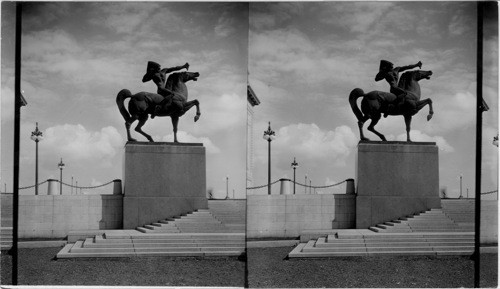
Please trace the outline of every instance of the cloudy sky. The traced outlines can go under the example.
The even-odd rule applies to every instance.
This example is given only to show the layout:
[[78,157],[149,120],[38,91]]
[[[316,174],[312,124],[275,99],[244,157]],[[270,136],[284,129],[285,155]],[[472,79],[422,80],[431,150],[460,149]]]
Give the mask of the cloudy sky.
[[[22,27],[22,87],[28,106],[22,108],[20,166],[20,187],[35,184],[35,144],[30,137],[37,121],[45,138],[39,145],[39,181],[51,178],[59,179],[58,163],[62,157],[66,166],[63,172],[65,182],[71,183],[71,175],[80,186],[95,186],[122,177],[123,148],[126,141],[124,122],[116,106],[115,99],[119,90],[126,88],[133,92],[146,91],[156,92],[153,82],[141,83],[148,60],[156,61],[164,67],[178,66],[190,62],[190,71],[200,72],[198,82],[188,82],[189,99],[198,99],[201,104],[201,119],[196,123],[192,122],[196,110],[189,111],[180,121],[178,137],[180,142],[203,142],[207,152],[207,188],[212,189],[216,198],[226,197],[226,176],[228,176],[230,197],[233,189],[237,198],[245,197],[246,99],[248,41],[248,5],[243,3],[135,3],[73,2],[32,3],[24,5]],[[2,1],[1,132],[1,190],[6,185],[9,192],[12,188],[14,57],[14,5]],[[157,118],[147,122],[143,129],[158,141],[173,141],[171,118]],[[21,194],[33,194],[34,190],[21,190]],[[144,138],[132,131],[138,139]]]
[[[245,196],[246,89],[247,79],[261,101],[254,109],[254,185],[267,184],[267,143],[261,138],[269,120],[278,137],[273,143],[272,179],[294,176],[290,164],[295,156],[298,162],[297,181],[303,182],[306,173],[313,186],[324,186],[355,177],[355,152],[359,137],[355,118],[346,99],[353,88],[388,91],[388,83],[373,81],[382,58],[401,66],[423,61],[422,69],[435,72],[430,80],[421,80],[422,97],[433,99],[435,115],[431,122],[426,121],[427,107],[412,119],[412,137],[414,141],[436,141],[440,149],[440,187],[446,187],[450,196],[459,196],[459,175],[463,175],[463,194],[474,191],[476,74],[476,4],[463,2],[349,2],[155,3],[53,2],[27,4],[23,12],[22,88],[29,105],[22,108],[20,186],[34,185],[35,145],[30,136],[37,121],[46,138],[40,144],[40,181],[59,177],[58,163],[61,157],[65,161],[64,180],[69,183],[71,176],[82,186],[99,185],[122,176],[122,159],[125,136],[124,122],[116,107],[115,96],[120,89],[127,88],[134,92],[156,90],[152,82],[141,83],[148,59],[158,62],[164,67],[191,63],[190,71],[200,72],[199,81],[188,83],[190,99],[197,98],[201,103],[202,116],[199,122],[193,124],[194,109],[182,118],[179,125],[179,141],[204,143],[207,149],[207,187],[213,189],[216,197],[225,197],[227,175],[231,196],[233,188],[237,197]],[[498,132],[498,58],[497,19],[485,26],[484,77],[484,97],[490,108],[484,115],[483,137],[483,192],[497,189],[498,151],[491,143]],[[12,155],[14,60],[14,5],[2,2],[1,97],[1,188],[12,189]],[[393,116],[381,120],[376,128],[390,140],[406,140],[403,118]],[[148,122],[143,129],[160,141],[172,141],[170,118],[158,118]],[[321,192],[343,192],[344,186],[339,187]],[[376,135],[366,132],[367,137],[377,141]],[[32,195],[33,189],[20,191]],[[264,188],[254,193],[267,193]]]
[[[290,165],[295,156],[298,162],[297,181],[304,183],[306,173],[313,186],[324,186],[355,177],[355,152],[359,137],[356,119],[348,103],[348,94],[357,86],[366,92],[374,90],[389,91],[386,81],[374,82],[381,58],[389,60],[397,66],[409,65],[422,61],[422,69],[434,71],[431,80],[421,80],[422,98],[432,98],[434,105],[435,116],[430,122],[426,121],[427,107],[414,117],[412,123],[412,140],[417,141],[435,141],[439,147],[440,187],[446,187],[449,196],[459,196],[459,175],[463,174],[463,196],[468,188],[470,196],[474,193],[476,73],[476,4],[472,2],[384,2],[250,3],[249,59],[249,82],[261,101],[255,109],[254,137],[255,141],[254,185],[267,184],[267,142],[261,138],[269,120],[277,138],[272,143],[272,181],[282,177],[293,178],[293,171]],[[497,189],[498,150],[491,142],[498,132],[498,67],[498,42],[496,21],[485,26],[484,61],[485,65],[484,84],[484,98],[491,109],[484,114],[483,141],[483,192]],[[401,116],[391,116],[379,122],[376,128],[390,140],[406,140],[404,120]],[[379,140],[375,135],[365,130],[365,135],[373,140]],[[341,193],[346,187],[340,186],[337,190]],[[267,193],[265,188],[254,193]],[[272,190],[278,190],[279,186],[275,185]]]

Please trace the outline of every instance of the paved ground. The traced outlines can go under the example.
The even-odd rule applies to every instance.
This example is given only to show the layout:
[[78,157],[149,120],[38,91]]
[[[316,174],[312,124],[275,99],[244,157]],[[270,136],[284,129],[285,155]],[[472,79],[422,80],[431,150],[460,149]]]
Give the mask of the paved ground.
[[[474,287],[474,262],[467,257],[455,256],[438,258],[422,257],[352,257],[325,259],[297,259],[283,260],[294,247],[281,247],[277,248],[248,248],[248,285],[252,288],[272,287],[287,288],[293,287],[298,288],[317,287],[340,288],[433,288]],[[498,287],[498,273],[497,254],[481,254],[481,287]]]
[[[18,285],[118,285],[141,286],[220,286],[243,287],[245,283],[245,262],[232,258],[165,258],[161,257],[139,258],[121,258],[103,259],[89,258],[82,260],[53,260],[60,248],[35,248],[31,249],[19,249],[18,270]],[[1,255],[1,284],[7,285],[11,283],[11,275],[12,257],[7,255]]]

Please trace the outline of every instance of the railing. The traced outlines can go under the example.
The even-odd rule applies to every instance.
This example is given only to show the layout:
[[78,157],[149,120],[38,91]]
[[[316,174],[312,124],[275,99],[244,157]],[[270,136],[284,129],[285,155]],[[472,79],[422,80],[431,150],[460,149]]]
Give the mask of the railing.
[[[75,194],[79,194],[78,189],[82,195],[84,190],[89,190],[101,188],[109,185],[114,183],[112,194],[121,194],[121,180],[117,179],[108,182],[104,184],[93,186],[78,186],[70,184],[53,179],[49,179],[45,181],[38,184],[39,187],[46,183],[48,184],[47,191],[46,195],[57,195],[61,193],[57,191],[57,184],[60,186],[64,185],[65,187],[74,188],[75,190]],[[21,187],[20,186],[19,190],[26,190],[34,188],[37,184],[29,186]],[[64,195],[68,195],[67,193]]]
[[[297,185],[301,187],[301,189],[296,191],[296,194],[315,194],[319,193],[316,189],[327,189],[332,188],[338,186],[347,182],[352,182],[352,186],[354,179],[347,179],[343,181],[334,184],[321,186],[316,186],[305,184],[300,183],[289,179],[281,178],[271,183],[258,186],[248,187],[245,189],[250,190],[254,190],[255,193],[257,190],[267,188],[268,186],[272,186],[281,181],[280,194],[293,194],[293,192],[288,192],[288,190],[284,187],[286,182],[293,185],[293,184]],[[354,188],[349,186],[347,186],[345,192],[340,194],[349,193],[354,193]],[[328,194],[334,194],[333,192]]]

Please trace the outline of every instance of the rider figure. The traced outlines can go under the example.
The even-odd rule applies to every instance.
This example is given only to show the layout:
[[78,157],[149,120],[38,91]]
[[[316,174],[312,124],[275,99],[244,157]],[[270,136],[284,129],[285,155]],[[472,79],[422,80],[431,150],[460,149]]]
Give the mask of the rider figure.
[[157,63],[152,61],[148,61],[147,70],[146,74],[143,77],[142,82],[146,82],[152,80],[158,86],[157,93],[163,96],[165,98],[157,105],[156,105],[151,115],[152,120],[155,117],[164,105],[171,105],[173,95],[171,90],[166,89],[166,75],[169,73],[180,70],[184,68],[189,69],[189,64],[185,63],[183,66],[179,66],[168,68],[161,69],[161,66]]
[[400,109],[400,108],[404,103],[407,92],[404,90],[398,87],[399,73],[409,69],[412,69],[417,67],[421,68],[422,64],[420,60],[417,64],[399,67],[394,68],[394,64],[386,60],[381,60],[380,65],[379,71],[375,78],[375,82],[384,79],[389,83],[390,87],[390,92],[396,95],[396,99],[393,104],[389,104],[387,111],[383,114],[386,118],[390,111],[392,111],[396,108]]

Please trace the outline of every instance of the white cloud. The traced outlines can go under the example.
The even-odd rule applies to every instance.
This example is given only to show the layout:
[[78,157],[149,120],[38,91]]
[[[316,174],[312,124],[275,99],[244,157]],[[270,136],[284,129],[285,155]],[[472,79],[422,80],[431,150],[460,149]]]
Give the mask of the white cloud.
[[44,138],[43,143],[45,150],[51,150],[47,154],[54,154],[78,162],[78,161],[93,162],[100,165],[107,166],[111,166],[111,159],[117,154],[117,148],[123,146],[124,142],[121,136],[114,127],[105,127],[98,131],[90,131],[80,124],[75,125],[69,124],[65,124],[47,128],[44,132]]
[[[290,154],[295,156],[299,159],[306,159],[310,162],[316,162],[343,163],[345,159],[351,152],[352,148],[356,146],[358,139],[348,126],[339,126],[333,131],[324,131],[315,124],[306,124],[300,123],[298,124],[292,124],[281,128],[276,131],[276,138],[273,142],[273,154],[277,155],[276,159],[288,159],[283,154]],[[265,162],[266,154],[262,150],[256,152],[256,159]],[[263,127],[262,125],[257,127]]]
[[[206,147],[207,153],[212,154],[218,154],[222,151],[207,137],[196,137],[186,132],[182,131],[178,131],[177,134],[178,141],[182,143],[202,143]],[[172,134],[165,135],[162,139],[162,141],[167,141],[172,142],[174,138],[173,132]]]
[[[448,153],[453,152],[456,150],[441,136],[430,136],[418,130],[412,130],[410,133],[411,139],[412,141],[417,142],[436,142],[436,144],[439,148],[442,151]],[[407,137],[405,132],[405,134],[401,134],[396,137],[397,142],[398,141],[406,141]]]

